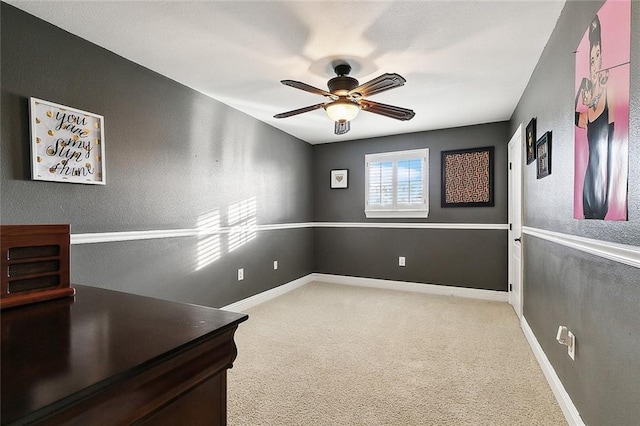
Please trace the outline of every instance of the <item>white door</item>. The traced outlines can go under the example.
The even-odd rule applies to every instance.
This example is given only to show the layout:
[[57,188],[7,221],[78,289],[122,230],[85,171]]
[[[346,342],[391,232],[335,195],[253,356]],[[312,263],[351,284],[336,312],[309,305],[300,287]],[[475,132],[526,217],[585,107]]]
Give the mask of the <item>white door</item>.
[[509,161],[509,170],[508,184],[509,196],[508,207],[509,229],[508,233],[509,263],[509,302],[513,307],[518,317],[522,318],[523,303],[522,284],[522,245],[521,241],[522,235],[522,159],[523,135],[521,124],[512,137],[508,145]]

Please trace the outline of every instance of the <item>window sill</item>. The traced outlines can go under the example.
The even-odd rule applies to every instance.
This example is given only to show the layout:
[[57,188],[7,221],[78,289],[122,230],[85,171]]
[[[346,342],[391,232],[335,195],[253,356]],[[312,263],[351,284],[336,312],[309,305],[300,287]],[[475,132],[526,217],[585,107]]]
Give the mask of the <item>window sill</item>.
[[428,218],[428,211],[416,211],[418,210],[410,211],[394,211],[372,210],[365,210],[365,214],[366,218]]

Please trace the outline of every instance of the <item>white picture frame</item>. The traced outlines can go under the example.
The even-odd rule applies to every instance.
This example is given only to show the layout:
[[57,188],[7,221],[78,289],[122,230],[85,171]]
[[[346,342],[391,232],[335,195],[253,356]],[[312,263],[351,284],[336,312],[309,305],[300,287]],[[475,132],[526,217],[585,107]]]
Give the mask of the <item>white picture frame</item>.
[[331,188],[333,189],[340,188],[345,189],[343,188],[348,188],[348,169],[335,169],[331,171]]
[[32,180],[101,185],[106,185],[104,123],[103,116],[36,98],[30,97],[31,163],[31,176]]

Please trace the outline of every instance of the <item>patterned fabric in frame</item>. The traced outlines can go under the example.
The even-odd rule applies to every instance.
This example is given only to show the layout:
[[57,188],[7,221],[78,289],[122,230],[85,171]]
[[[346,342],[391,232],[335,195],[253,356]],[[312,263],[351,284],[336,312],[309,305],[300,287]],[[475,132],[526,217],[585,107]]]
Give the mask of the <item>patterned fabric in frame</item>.
[[441,164],[442,179],[441,196],[441,207],[471,207],[494,206],[494,169],[493,165],[494,159],[494,146],[477,148],[442,151]]

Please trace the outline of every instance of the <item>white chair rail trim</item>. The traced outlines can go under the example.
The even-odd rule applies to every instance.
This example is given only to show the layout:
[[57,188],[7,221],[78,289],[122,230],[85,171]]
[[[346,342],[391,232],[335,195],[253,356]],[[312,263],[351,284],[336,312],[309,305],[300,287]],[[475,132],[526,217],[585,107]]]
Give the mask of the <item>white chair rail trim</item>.
[[457,229],[466,230],[508,230],[508,224],[494,224],[472,223],[426,223],[422,222],[412,223],[403,223],[379,222],[375,223],[361,222],[313,222],[313,227],[318,228],[374,228],[397,229],[449,229],[453,230]]
[[522,229],[523,233],[529,235],[559,244],[611,260],[638,268],[640,268],[640,247],[598,240],[536,228],[523,226]]
[[96,233],[71,234],[71,245],[112,242],[154,239],[184,237],[201,237],[209,235],[222,234],[228,234],[234,230],[244,231],[263,231],[287,229],[299,229],[312,227],[312,223],[291,223],[287,224],[260,225],[250,226],[228,227],[193,228],[189,229],[159,230],[135,231],[127,231]]
[[[460,230],[508,230],[508,224],[458,223],[432,223],[362,222],[303,222],[293,223],[258,225],[250,227],[223,227],[158,230],[130,231],[71,234],[71,245],[141,240],[184,237],[199,237],[217,234],[227,234],[234,230],[259,232],[264,231],[312,228],[364,228],[387,229],[437,229]],[[523,233],[605,258],[635,267],[640,268],[640,247],[598,240],[530,227],[522,226]]]
[[300,223],[293,223],[258,225],[250,227],[218,227],[163,230],[127,231],[111,232],[71,234],[71,245],[98,243],[167,238],[203,236],[218,234],[227,234],[234,230],[259,232],[263,231],[310,228],[377,228],[400,229],[440,229],[483,230],[508,230],[508,225],[504,224],[460,223],[370,223],[348,222],[304,222]]

